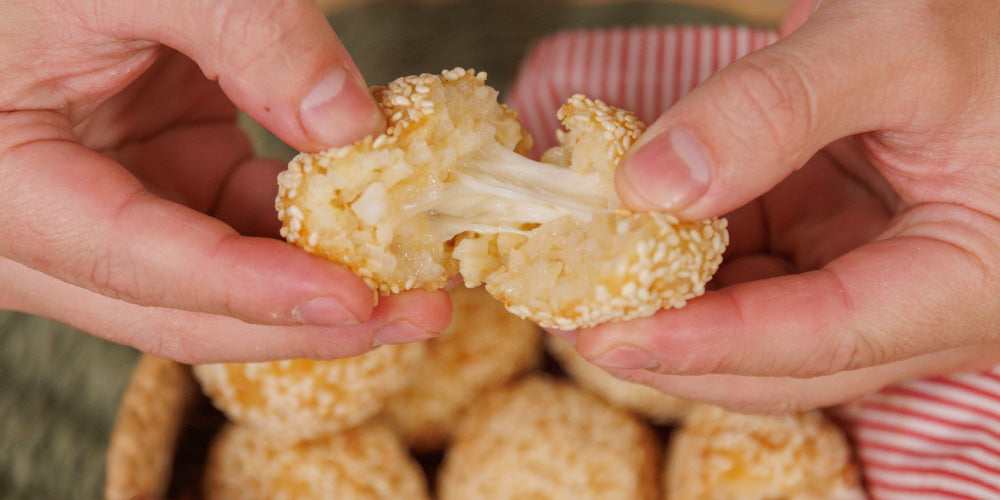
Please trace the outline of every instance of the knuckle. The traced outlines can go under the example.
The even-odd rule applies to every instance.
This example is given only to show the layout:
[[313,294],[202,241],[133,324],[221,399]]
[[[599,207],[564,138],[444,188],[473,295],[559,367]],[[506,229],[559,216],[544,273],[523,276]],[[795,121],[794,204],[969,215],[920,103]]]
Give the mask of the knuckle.
[[[728,100],[729,108],[719,110],[730,124],[737,139],[752,142],[747,145],[758,149],[762,143],[777,149],[777,153],[787,158],[799,152],[793,149],[805,144],[817,132],[815,88],[805,68],[807,64],[794,54],[761,53],[755,57],[748,57],[733,64],[738,77],[727,79],[727,93],[738,98]],[[746,126],[748,120],[756,121],[751,128]],[[745,137],[748,130],[753,137]]]
[[92,261],[89,276],[89,282],[95,290],[104,295],[115,299],[133,303],[142,303],[140,292],[139,281],[135,269],[135,265],[129,257],[109,250],[103,256],[96,258]]
[[205,346],[199,345],[195,340],[195,336],[190,332],[183,332],[171,329],[162,330],[158,329],[150,329],[131,336],[131,341],[127,343],[140,351],[150,353],[156,356],[186,364],[196,364],[204,362]]
[[[147,311],[137,312],[133,308],[133,312],[125,312],[110,319],[107,326],[108,337],[118,343],[130,346],[140,351],[185,364],[195,364],[202,363],[213,357],[211,342],[206,342],[207,321],[193,317],[188,313],[172,310],[159,311],[151,314]],[[220,335],[220,332],[213,330],[211,335]]]
[[239,0],[225,0],[216,3],[210,32],[214,33],[222,48],[220,56],[225,58],[225,63],[229,68],[240,71],[260,62],[260,50],[246,50],[250,47],[270,48],[287,36],[285,28],[288,24],[280,21],[291,13],[289,6],[297,3],[278,0],[258,0],[250,2]]
[[882,364],[889,361],[890,357],[889,351],[886,347],[868,336],[851,330],[847,330],[835,335],[830,335],[834,341],[820,345],[811,356],[806,357],[798,368],[792,371],[794,377],[811,377],[831,375],[846,371]]
[[844,335],[848,340],[841,343],[841,347],[835,350],[831,360],[830,373],[834,373],[882,364],[888,361],[890,357],[887,347],[876,341],[871,337],[853,332],[849,332]]
[[[96,245],[85,252],[89,261],[89,274],[82,277],[86,282],[88,288],[101,294],[118,300],[141,305],[151,305],[152,298],[158,296],[158,290],[150,289],[156,280],[143,279],[145,263],[136,259],[143,254],[142,247],[144,243],[133,238],[127,238],[117,242],[106,241]],[[150,195],[147,191],[140,189],[125,197],[110,218],[111,231],[118,234],[130,234],[133,226],[132,219],[138,211],[137,206],[147,201]]]
[[157,349],[161,356],[185,364],[194,364],[201,363],[204,357],[204,346],[194,340],[194,336],[187,332],[180,332],[172,331],[165,333],[157,333],[153,335],[157,338]]
[[835,297],[830,316],[840,318],[838,322],[828,325],[815,334],[817,341],[813,350],[808,356],[803,356],[801,364],[792,372],[795,377],[810,377],[828,375],[885,363],[892,360],[893,355],[888,346],[881,343],[877,339],[887,337],[863,328],[864,320],[857,315],[856,301],[837,273],[829,269],[825,268],[819,271]]
[[[372,346],[371,338],[374,332],[371,328],[366,326],[339,329],[311,328],[310,334],[303,343],[295,346],[295,350],[299,352],[295,357],[317,360],[329,360],[349,358],[365,354],[376,348]],[[390,346],[383,346],[379,348],[394,348]],[[287,327],[291,328],[303,328],[301,327]]]

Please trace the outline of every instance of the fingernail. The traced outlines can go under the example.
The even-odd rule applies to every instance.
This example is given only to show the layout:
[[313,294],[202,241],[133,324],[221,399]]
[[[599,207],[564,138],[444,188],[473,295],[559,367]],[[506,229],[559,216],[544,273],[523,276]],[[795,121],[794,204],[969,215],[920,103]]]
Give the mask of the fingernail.
[[658,363],[656,359],[651,353],[634,346],[621,346],[615,348],[604,354],[594,359],[593,363],[607,368],[620,369],[648,369],[656,367]]
[[304,127],[313,139],[328,146],[338,146],[352,143],[370,134],[376,133],[382,125],[384,118],[375,105],[371,95],[365,87],[343,68],[336,68],[329,73],[306,95],[301,104],[300,117]]
[[435,337],[436,335],[416,327],[404,320],[398,320],[385,325],[377,330],[373,338],[373,346],[402,344],[424,340]]
[[303,324],[337,327],[352,326],[363,323],[359,317],[344,306],[340,299],[333,297],[317,297],[309,300],[295,307],[292,312],[293,319],[297,322]]
[[682,129],[674,128],[655,137],[636,149],[623,165],[625,177],[633,192],[651,206],[667,210],[676,210],[683,209],[702,196],[707,191],[710,172],[706,156],[702,147],[692,134]]

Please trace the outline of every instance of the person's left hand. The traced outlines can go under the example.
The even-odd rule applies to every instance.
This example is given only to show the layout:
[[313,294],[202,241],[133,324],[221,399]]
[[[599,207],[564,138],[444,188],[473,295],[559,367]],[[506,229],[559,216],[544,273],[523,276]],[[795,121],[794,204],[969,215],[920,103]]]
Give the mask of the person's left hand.
[[350,271],[277,239],[276,176],[286,165],[275,160],[257,157],[237,122],[237,106],[294,148],[308,152],[345,144],[382,130],[385,121],[346,50],[313,0],[219,0],[207,2],[137,2],[130,0],[9,0],[0,19],[0,251],[0,308],[47,316],[116,342],[182,362],[257,361],[298,357],[331,358],[359,355],[379,345],[423,339],[446,327],[450,312],[446,294],[421,290],[375,300],[372,290]]

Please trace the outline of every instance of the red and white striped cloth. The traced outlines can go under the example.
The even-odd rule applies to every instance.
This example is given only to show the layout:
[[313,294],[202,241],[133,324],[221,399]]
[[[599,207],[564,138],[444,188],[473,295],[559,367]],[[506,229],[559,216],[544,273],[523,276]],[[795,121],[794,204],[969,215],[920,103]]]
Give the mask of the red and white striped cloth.
[[[855,443],[856,451],[872,500],[1000,499],[1000,367],[985,373],[936,378],[902,383],[834,411]],[[555,144],[555,130],[560,127],[555,112],[571,94],[582,93],[635,112],[648,124],[685,93],[731,61],[777,40],[777,33],[741,27],[676,27],[636,28],[566,32],[540,40],[530,52],[505,102],[518,111],[524,125],[535,139],[534,155]]]
[[556,144],[555,131],[560,127],[555,112],[573,94],[582,93],[602,100],[613,106],[634,111],[645,123],[650,123],[670,105],[726,64],[777,39],[776,33],[741,27],[706,27],[689,27],[639,28],[568,32],[543,39],[530,51],[512,88],[506,102],[519,112],[519,118],[535,139],[534,155]]
[[836,409],[853,441],[872,498],[880,500],[971,499],[1000,499],[1000,366],[985,373],[956,375],[909,382],[889,387],[857,402]]

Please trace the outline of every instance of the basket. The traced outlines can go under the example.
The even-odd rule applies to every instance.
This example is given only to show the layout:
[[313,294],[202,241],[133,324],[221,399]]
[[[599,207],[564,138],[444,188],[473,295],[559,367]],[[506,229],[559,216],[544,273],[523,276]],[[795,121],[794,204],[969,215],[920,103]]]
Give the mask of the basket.
[[106,462],[105,499],[110,500],[128,500],[142,498],[196,498],[199,475],[209,437],[224,421],[224,417],[213,409],[206,397],[201,394],[188,366],[144,353],[135,365],[130,382],[125,392],[110,439]]

